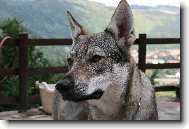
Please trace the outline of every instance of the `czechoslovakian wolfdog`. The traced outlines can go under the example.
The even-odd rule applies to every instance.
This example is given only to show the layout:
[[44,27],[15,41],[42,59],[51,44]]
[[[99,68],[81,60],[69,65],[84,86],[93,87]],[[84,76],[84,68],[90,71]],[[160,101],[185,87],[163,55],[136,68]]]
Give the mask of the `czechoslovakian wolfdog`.
[[57,82],[55,92],[53,103],[53,116],[54,120],[157,120],[158,117],[154,91],[150,81],[144,73],[139,70],[130,53],[130,46],[135,42],[134,23],[133,16],[130,8],[128,4],[125,0],[121,0],[107,27],[104,32],[93,34],[89,34],[72,16],[69,11],[67,12],[69,24],[73,41],[72,48],[68,58],[69,72],[65,75],[63,79]]

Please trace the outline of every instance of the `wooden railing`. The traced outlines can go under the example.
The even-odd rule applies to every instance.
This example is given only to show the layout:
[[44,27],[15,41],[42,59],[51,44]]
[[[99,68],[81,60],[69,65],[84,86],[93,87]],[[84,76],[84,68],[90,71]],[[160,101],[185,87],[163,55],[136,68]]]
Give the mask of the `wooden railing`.
[[[67,67],[61,67],[39,68],[28,68],[28,47],[31,46],[43,46],[52,45],[50,46],[59,45],[71,45],[73,40],[69,39],[29,39],[27,33],[23,33],[19,34],[19,39],[9,39],[6,43],[5,45],[14,46],[20,47],[19,52],[19,68],[0,68],[0,77],[8,76],[13,75],[18,75],[19,77],[19,96],[10,96],[6,97],[4,96],[0,96],[0,105],[5,104],[19,104],[19,112],[22,112],[27,111],[28,105],[28,103],[35,102],[40,102],[40,96],[38,95],[28,96],[28,78],[30,75],[39,74],[44,74],[61,73],[65,73],[69,70],[68,69]],[[165,69],[176,68],[180,68],[180,63],[176,63],[172,64],[173,63],[157,64],[146,64],[146,48],[148,44],[180,44],[180,38],[146,38],[146,34],[140,34],[138,39],[135,42],[135,44],[139,45],[139,61],[138,66],[141,70],[145,72],[146,69]],[[157,86],[156,91],[168,91],[175,90],[178,96],[179,94],[180,96],[180,88],[178,88],[174,86],[161,86],[163,87],[158,87]]]

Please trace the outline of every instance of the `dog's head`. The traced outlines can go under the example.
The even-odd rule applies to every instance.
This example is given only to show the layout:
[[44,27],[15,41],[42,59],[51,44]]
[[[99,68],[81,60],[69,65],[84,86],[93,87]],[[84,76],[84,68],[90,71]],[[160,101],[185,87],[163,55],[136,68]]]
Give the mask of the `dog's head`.
[[72,48],[70,55],[68,59],[69,68],[69,72],[65,75],[63,79],[56,84],[56,88],[63,97],[63,99],[77,102],[92,99],[99,99],[107,89],[107,88],[111,86],[115,88],[116,85],[123,85],[119,80],[125,80],[127,74],[124,73],[128,72],[130,58],[130,54],[129,49],[135,40],[134,29],[133,24],[133,16],[130,8],[128,4],[125,0],[122,0],[119,4],[116,10],[111,19],[110,23],[104,32],[99,33],[95,34],[89,34],[72,16],[68,11],[68,19],[72,37],[73,41]]

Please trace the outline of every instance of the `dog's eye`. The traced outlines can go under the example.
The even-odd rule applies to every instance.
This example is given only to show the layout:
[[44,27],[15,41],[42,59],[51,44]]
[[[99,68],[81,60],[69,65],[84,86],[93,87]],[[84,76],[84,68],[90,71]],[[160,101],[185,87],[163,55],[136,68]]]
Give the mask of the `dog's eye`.
[[68,58],[67,61],[69,66],[73,64],[73,60],[70,58]]
[[91,63],[96,63],[100,61],[103,57],[98,55],[94,55],[90,60]]

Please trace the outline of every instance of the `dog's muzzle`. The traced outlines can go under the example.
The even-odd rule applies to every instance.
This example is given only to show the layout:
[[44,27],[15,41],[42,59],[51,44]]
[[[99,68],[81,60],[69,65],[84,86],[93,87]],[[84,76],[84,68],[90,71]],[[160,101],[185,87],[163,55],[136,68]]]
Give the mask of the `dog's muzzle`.
[[87,100],[96,99],[100,99],[102,96],[104,92],[105,91],[103,91],[100,89],[95,90],[95,91],[90,94],[86,94],[78,93],[77,90],[75,92],[74,84],[72,78],[68,76],[69,77],[66,77],[62,80],[58,81],[58,82],[55,87],[58,92],[62,95],[64,101],[65,100],[77,102],[79,102]]

